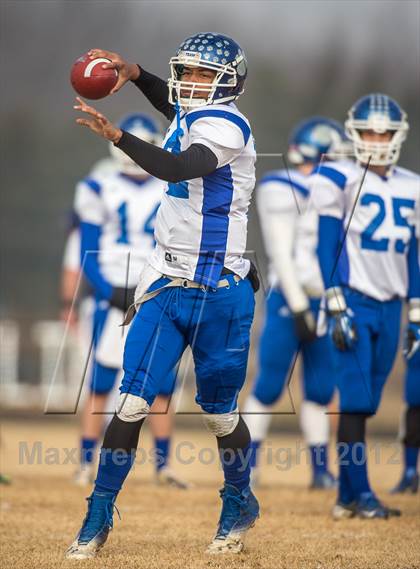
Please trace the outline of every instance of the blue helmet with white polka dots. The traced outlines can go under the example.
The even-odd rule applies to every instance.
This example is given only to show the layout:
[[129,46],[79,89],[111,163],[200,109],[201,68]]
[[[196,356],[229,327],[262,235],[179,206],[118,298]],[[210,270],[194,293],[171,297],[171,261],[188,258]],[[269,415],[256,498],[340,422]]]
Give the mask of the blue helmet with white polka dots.
[[[244,53],[239,45],[229,37],[215,33],[199,33],[185,39],[178,49],[175,56],[171,58],[169,63],[171,72],[171,76],[168,81],[169,91],[169,100],[173,105],[178,101],[182,108],[187,109],[212,104],[220,104],[235,100],[243,93],[245,80],[247,75],[247,63]],[[206,69],[215,72],[215,77],[211,83],[189,81],[183,78],[184,69],[195,67]]]
[[[348,118],[345,123],[346,133],[353,144],[355,155],[358,161],[364,164],[390,166],[398,161],[402,144],[406,138],[409,127],[406,114],[395,100],[388,96],[380,93],[374,93],[365,96],[358,100],[348,112]],[[363,134],[367,131],[379,134],[388,133],[389,139],[381,141],[365,140]]]

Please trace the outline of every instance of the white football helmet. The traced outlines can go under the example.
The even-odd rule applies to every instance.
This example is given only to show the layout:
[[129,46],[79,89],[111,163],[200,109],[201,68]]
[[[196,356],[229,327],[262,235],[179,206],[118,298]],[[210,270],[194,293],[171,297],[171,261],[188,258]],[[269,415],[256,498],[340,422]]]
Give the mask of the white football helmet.
[[[396,101],[386,95],[380,94],[370,94],[358,100],[349,111],[347,120],[345,124],[346,134],[353,144],[356,159],[363,164],[368,164],[378,166],[389,166],[397,163],[400,153],[402,144],[406,138],[409,127],[406,114],[401,108]],[[377,142],[363,140],[361,134],[365,129],[377,133],[391,132],[392,136],[389,141]]]

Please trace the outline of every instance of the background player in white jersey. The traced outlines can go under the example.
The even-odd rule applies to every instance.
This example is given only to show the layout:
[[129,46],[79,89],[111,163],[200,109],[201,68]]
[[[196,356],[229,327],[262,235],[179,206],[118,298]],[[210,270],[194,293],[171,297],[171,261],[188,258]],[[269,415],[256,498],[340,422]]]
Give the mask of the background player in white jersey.
[[[60,317],[63,322],[69,322],[72,327],[76,326],[78,328],[77,332],[80,337],[82,343],[87,341],[90,342],[92,320],[92,316],[94,309],[94,301],[92,297],[92,291],[87,284],[82,285],[82,292],[77,290],[79,283],[81,266],[80,223],[80,219],[77,213],[72,210],[64,248],[62,263],[62,269],[60,277],[60,298],[61,304]],[[116,161],[110,156],[99,160],[94,164],[89,174],[90,176],[94,176],[98,173],[112,172],[118,170]],[[72,307],[76,298],[77,305]]]
[[319,168],[312,182],[312,196],[320,215],[319,232],[319,258],[326,291],[328,323],[334,346],[335,371],[340,397],[340,411],[338,435],[339,467],[339,490],[337,503],[333,511],[334,517],[386,518],[399,512],[385,507],[371,490],[367,473],[367,457],[365,439],[366,419],[377,412],[384,385],[392,367],[398,347],[402,301],[408,297],[410,328],[418,337],[420,324],[419,312],[420,284],[418,256],[418,241],[415,230],[419,214],[420,176],[396,165],[408,128],[406,115],[395,101],[385,95],[373,94],[361,98],[350,110],[345,129],[353,144],[357,163],[326,163]]
[[[92,332],[92,320],[95,307],[95,303],[91,289],[86,280],[82,280],[81,285],[78,291],[80,277],[81,265],[80,219],[77,213],[72,210],[64,248],[60,281],[60,318],[64,323],[69,323],[72,330],[76,333],[81,346],[90,345]],[[118,169],[118,165],[114,158],[110,156],[99,160],[91,168],[89,175],[94,177],[97,173],[114,172]]]
[[[90,57],[108,57],[119,72],[119,80],[114,91],[131,79],[158,109],[172,122],[165,137],[163,149],[159,149],[114,126],[101,114],[80,99],[76,108],[88,115],[76,121],[110,140],[148,172],[168,182],[156,220],[155,231],[156,246],[141,277],[136,294],[136,306],[141,307],[130,328],[124,351],[124,375],[117,412],[106,431],[95,488],[89,500],[89,509],[79,534],[67,553],[70,558],[92,557],[105,542],[112,523],[113,505],[132,464],[141,426],[154,400],[163,377],[176,365],[187,345],[191,345],[197,381],[197,402],[201,407],[205,424],[216,437],[222,461],[225,483],[221,493],[223,504],[216,535],[208,549],[209,553],[241,552],[243,545],[243,537],[258,517],[259,505],[249,486],[250,469],[249,464],[250,437],[248,429],[237,409],[238,394],[245,380],[250,337],[258,278],[245,257],[248,208],[255,182],[255,150],[249,123],[233,103],[243,91],[247,70],[246,59],[240,46],[229,37],[213,33],[201,33],[185,39],[170,62],[171,74],[168,84],[134,64],[129,64],[116,54],[100,50],[91,50]],[[114,458],[118,448],[118,463]]]
[[[93,362],[88,395],[83,409],[80,448],[81,465],[75,476],[75,482],[81,486],[93,482],[94,451],[104,426],[106,402],[114,387],[116,379],[122,367],[124,335],[120,325],[124,318],[124,310],[133,300],[135,286],[146,259],[154,245],[153,232],[155,218],[163,192],[163,182],[152,177],[113,145],[110,147],[114,167],[96,168],[76,187],[75,210],[80,223],[78,231],[72,231],[66,252],[67,266],[66,278],[69,286],[74,280],[68,272],[71,249],[78,248],[79,266],[81,257],[84,276],[92,288],[96,303],[91,328],[93,351]],[[168,465],[172,424],[172,415],[169,408],[170,398],[175,385],[175,374],[171,372],[165,377],[152,409],[151,426],[155,444],[154,450],[157,481],[185,488],[186,484],[175,475]],[[121,128],[153,144],[160,144],[162,139],[159,123],[149,116],[137,113],[126,116],[120,123]]]
[[72,310],[73,303],[76,295],[80,274],[80,221],[78,215],[72,210],[70,224],[66,238],[62,262],[62,266],[60,282],[60,299],[61,303],[60,314],[60,318],[64,323],[68,322],[72,328],[77,324],[77,314],[76,310]]
[[280,397],[298,352],[303,356],[303,382],[304,398],[300,412],[302,429],[310,450],[312,470],[312,488],[332,488],[336,482],[328,469],[329,418],[326,407],[331,400],[334,390],[334,379],[331,373],[330,343],[326,334],[322,337],[316,337],[316,320],[324,289],[316,253],[318,225],[318,215],[311,205],[307,178],[322,159],[334,159],[343,155],[345,135],[343,127],[335,121],[321,117],[313,117],[298,124],[289,138],[288,160],[295,168],[268,172],[263,176],[257,190],[257,203],[266,251],[270,261],[269,274],[270,289],[267,297],[265,320],[259,344],[259,370],[252,391],[244,407],[246,421],[250,430],[252,442],[253,484],[258,482],[259,474],[257,469],[259,448],[267,433],[269,427],[271,407]]
[[[419,483],[418,460],[420,447],[420,352],[417,346],[415,350],[407,348],[405,350],[407,354],[411,351],[412,353],[411,357],[407,359],[405,376],[404,397],[406,407],[403,413],[400,436],[403,444],[403,470],[401,478],[395,487],[392,488],[391,494],[409,493],[416,494],[419,488]],[[420,342],[417,338],[417,343]]]
[[[403,445],[403,471],[401,479],[398,483],[391,491],[392,494],[406,493],[417,493],[419,486],[418,460],[420,451],[420,335],[419,327],[414,323],[420,320],[420,303],[417,304],[418,315],[414,317],[413,312],[415,303],[412,300],[412,321],[407,328],[405,335],[403,352],[406,359],[406,367],[404,393],[404,398],[406,405],[402,418],[401,432]],[[420,218],[417,220],[420,225]]]

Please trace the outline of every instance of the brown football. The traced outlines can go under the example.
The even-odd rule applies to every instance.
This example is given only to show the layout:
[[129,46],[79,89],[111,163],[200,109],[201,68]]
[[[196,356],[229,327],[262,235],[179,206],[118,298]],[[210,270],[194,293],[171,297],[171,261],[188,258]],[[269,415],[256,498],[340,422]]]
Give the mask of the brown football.
[[103,98],[107,96],[115,85],[119,76],[115,69],[103,69],[102,65],[111,61],[103,58],[90,59],[89,54],[84,54],[76,60],[72,67],[70,79],[73,87],[78,94],[85,98],[94,100]]

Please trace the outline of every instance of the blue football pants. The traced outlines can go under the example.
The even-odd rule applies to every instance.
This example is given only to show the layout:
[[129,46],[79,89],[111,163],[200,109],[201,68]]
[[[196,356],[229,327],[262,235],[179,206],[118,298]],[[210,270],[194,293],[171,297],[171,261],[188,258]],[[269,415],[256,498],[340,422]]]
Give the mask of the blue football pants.
[[[326,405],[331,401],[334,391],[334,378],[331,372],[331,350],[329,338],[325,335],[310,343],[300,343],[295,332],[293,318],[282,293],[273,288],[269,293],[266,302],[266,309],[265,320],[259,344],[259,372],[256,378],[253,393],[260,402],[266,405],[273,405],[282,394],[287,379],[292,373],[291,365],[295,362],[298,352],[303,356],[303,379],[304,399],[322,405]],[[316,319],[320,304],[320,299],[310,299],[310,306]]]
[[[225,276],[230,286],[207,290],[178,287],[164,289],[155,297],[143,303],[130,328],[126,341],[124,353],[124,375],[120,391],[143,397],[151,406],[166,377],[179,361],[186,347],[191,346],[195,367],[197,390],[196,401],[205,412],[219,414],[233,411],[237,406],[238,395],[245,381],[250,339],[250,330],[253,318],[255,302],[251,282],[247,279],[236,282],[231,274]],[[170,281],[163,276],[150,287],[149,291],[162,287]]]
[[333,346],[333,354],[335,371],[340,397],[340,411],[348,413],[361,413],[372,414],[376,413],[380,402],[382,391],[393,365],[399,344],[401,309],[401,300],[397,299],[381,302],[351,289],[345,289],[344,293],[348,307],[353,313],[358,336],[358,340],[354,349],[341,352]]

